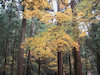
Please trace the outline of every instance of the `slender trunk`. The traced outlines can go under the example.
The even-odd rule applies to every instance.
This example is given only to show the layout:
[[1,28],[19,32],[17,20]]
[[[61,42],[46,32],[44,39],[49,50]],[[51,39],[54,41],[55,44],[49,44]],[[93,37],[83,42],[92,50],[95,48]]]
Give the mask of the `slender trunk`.
[[61,54],[61,59],[62,71],[62,75],[64,74],[64,72],[63,67],[64,69],[63,61],[62,52]]
[[86,75],[87,75],[87,70],[88,72],[87,67],[87,57],[85,52],[85,58],[86,70]]
[[3,75],[6,75],[6,69],[7,59],[7,55],[9,43],[8,37],[6,40],[6,45],[5,56],[4,66],[4,70]]
[[38,59],[38,75],[40,75],[41,63],[41,61],[39,57]]
[[69,66],[70,74],[68,75],[73,75],[71,74],[72,72],[72,67],[71,60],[71,56],[69,52]]
[[97,60],[97,67],[98,75],[100,75],[100,54],[98,53],[96,53],[97,57],[96,62]]
[[82,75],[82,71],[81,68],[82,70],[81,62],[80,51],[77,51],[75,47],[74,47],[73,51],[74,49],[74,65],[75,75]]
[[3,75],[6,75],[6,57],[7,59],[6,50],[5,52],[5,57],[4,68]]
[[58,58],[57,56],[58,60],[58,75],[62,75],[62,56],[61,52],[58,52],[58,56],[57,54]]
[[[23,69],[24,57],[23,58],[24,53],[24,49],[19,47],[18,56],[18,60],[17,71],[17,75],[23,75]],[[20,40],[20,46],[22,43],[23,42],[25,41],[25,37],[26,27],[26,19],[24,19],[23,18],[22,23],[21,35]]]

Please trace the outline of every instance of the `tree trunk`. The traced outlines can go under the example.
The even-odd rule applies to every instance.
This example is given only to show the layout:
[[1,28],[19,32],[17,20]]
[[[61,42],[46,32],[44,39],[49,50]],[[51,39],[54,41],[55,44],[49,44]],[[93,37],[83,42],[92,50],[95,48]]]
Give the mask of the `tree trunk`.
[[3,75],[6,75],[6,56],[7,58],[6,53],[5,51],[5,57],[4,68]]
[[96,53],[97,57],[96,62],[97,60],[97,67],[98,75],[100,75],[100,54],[98,53]]
[[38,59],[38,75],[40,75],[41,63],[41,61],[39,57]]
[[6,50],[5,52],[5,57],[4,68],[3,75],[6,75],[6,57],[7,59]]
[[81,62],[80,51],[77,51],[75,47],[74,47],[73,51],[74,49],[74,65],[75,75],[82,75],[82,71],[81,68],[82,70]]
[[3,75],[6,75],[6,70],[7,58],[7,54],[9,45],[9,41],[7,36],[6,42],[6,46],[5,55],[4,68]]
[[69,66],[70,74],[68,75],[73,75],[71,74],[72,72],[72,67],[71,60],[71,56],[69,52]]
[[62,56],[61,52],[58,52],[58,56],[57,54],[58,58],[57,56],[58,60],[58,75],[62,75]]
[[[18,60],[17,71],[17,75],[23,75],[23,68],[24,58],[23,57],[24,53],[24,49],[19,47],[18,56]],[[23,42],[25,41],[25,37],[26,27],[26,19],[24,19],[23,18],[22,23],[21,35],[20,40],[20,46],[22,43]]]
[[88,70],[87,69],[87,57],[85,52],[85,58],[86,70],[86,75],[87,75]]

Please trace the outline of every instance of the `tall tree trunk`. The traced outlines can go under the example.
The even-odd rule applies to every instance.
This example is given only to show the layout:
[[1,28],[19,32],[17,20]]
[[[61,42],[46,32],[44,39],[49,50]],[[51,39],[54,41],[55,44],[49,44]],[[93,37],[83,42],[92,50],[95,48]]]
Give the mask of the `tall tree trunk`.
[[6,42],[6,46],[5,55],[4,68],[3,75],[6,75],[6,70],[7,58],[7,54],[9,45],[9,41],[7,36]]
[[71,56],[69,52],[69,65],[70,75],[72,75],[72,67],[71,60]]
[[57,57],[58,55],[57,59],[58,57],[58,75],[62,75],[62,53],[60,52],[59,51]]
[[[81,58],[80,50],[76,50],[76,48],[73,49],[74,53],[74,67],[75,75],[82,75],[82,71]],[[79,31],[76,21],[75,23],[75,18],[73,18],[72,21],[72,25],[74,28],[73,32],[74,30],[73,34],[74,32],[74,37],[77,42],[78,40],[78,44],[79,42],[78,38],[79,34],[78,31],[79,33],[78,29]],[[71,0],[71,4],[72,14],[73,16],[77,16],[77,13],[75,11],[75,7],[76,3],[75,0]]]
[[74,65],[75,75],[82,75],[82,71],[81,68],[82,70],[81,62],[80,51],[77,51],[75,47],[74,46],[73,52],[74,50]]
[[5,57],[4,68],[3,75],[6,75],[6,60],[7,56],[5,51]]
[[97,63],[97,67],[98,75],[100,75],[100,53],[96,53],[97,59],[96,58]]
[[[23,69],[24,59],[23,54],[24,56],[24,49],[19,47],[18,56],[18,60],[17,71],[17,75],[23,75]],[[22,27],[21,31],[20,44],[21,46],[22,42],[26,41],[25,40],[25,36],[26,28],[26,19],[22,19]]]
[[40,75],[41,63],[41,61],[39,57],[38,59],[38,75]]

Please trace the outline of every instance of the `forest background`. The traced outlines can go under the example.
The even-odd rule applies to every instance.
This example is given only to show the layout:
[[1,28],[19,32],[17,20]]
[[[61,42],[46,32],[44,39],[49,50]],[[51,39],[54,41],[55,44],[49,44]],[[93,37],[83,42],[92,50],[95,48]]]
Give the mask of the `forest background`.
[[100,75],[100,1],[98,0],[0,0],[0,75]]

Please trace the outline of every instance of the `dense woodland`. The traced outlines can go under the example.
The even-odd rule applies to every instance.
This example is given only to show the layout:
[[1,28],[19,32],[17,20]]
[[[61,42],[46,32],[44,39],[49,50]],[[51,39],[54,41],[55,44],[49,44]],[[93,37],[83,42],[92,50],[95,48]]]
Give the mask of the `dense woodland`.
[[100,0],[0,0],[0,75],[100,75]]

